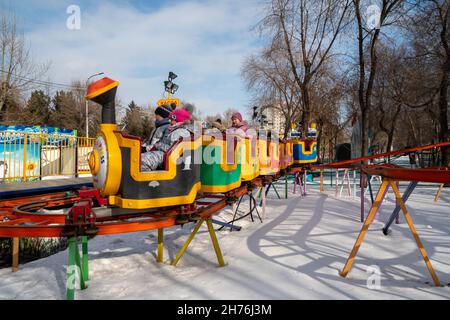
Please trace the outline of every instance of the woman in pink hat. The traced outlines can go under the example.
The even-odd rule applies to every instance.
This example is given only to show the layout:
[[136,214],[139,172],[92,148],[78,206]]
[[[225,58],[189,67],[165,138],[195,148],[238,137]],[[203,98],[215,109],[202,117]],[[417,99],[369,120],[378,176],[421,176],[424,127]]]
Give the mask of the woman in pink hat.
[[243,135],[245,135],[245,134],[250,127],[248,123],[244,120],[243,121],[242,115],[238,112],[234,112],[231,117],[232,123],[231,127],[228,128],[226,132],[232,134],[239,133]]

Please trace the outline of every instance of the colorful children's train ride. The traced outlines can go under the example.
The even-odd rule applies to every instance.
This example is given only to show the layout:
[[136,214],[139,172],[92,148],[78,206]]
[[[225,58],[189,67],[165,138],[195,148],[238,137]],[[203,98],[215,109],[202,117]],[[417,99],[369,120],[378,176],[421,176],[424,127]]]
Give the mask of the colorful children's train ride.
[[162,170],[143,172],[140,165],[141,153],[141,139],[119,130],[115,122],[115,108],[114,103],[118,82],[105,77],[90,85],[86,98],[102,105],[102,123],[89,162],[94,181],[94,186],[99,190],[102,197],[107,198],[108,205],[131,209],[145,209],[192,204],[199,193],[208,194],[225,193],[239,187],[243,184],[248,184],[257,177],[278,176],[290,167],[317,162],[317,145],[315,139],[300,139],[280,140],[277,134],[271,131],[260,131],[252,135],[245,136],[229,134],[223,134],[218,131],[203,131],[199,126],[189,138],[176,142],[165,154]]
[[[155,171],[143,171],[141,167],[141,139],[119,130],[115,118],[115,98],[118,82],[105,77],[89,86],[86,98],[102,105],[102,121],[89,162],[94,182],[95,189],[81,189],[74,192],[41,195],[0,201],[0,237],[13,237],[13,266],[17,268],[19,259],[19,237],[68,237],[67,299],[74,299],[75,287],[72,280],[79,274],[78,280],[81,289],[86,288],[85,281],[89,280],[88,255],[88,236],[94,236],[153,230],[158,230],[157,262],[163,262],[164,229],[181,223],[177,218],[189,215],[188,222],[195,215],[201,216],[187,240],[171,264],[176,265],[202,224],[206,223],[219,265],[225,265],[212,222],[211,215],[221,210],[241,196],[248,194],[256,187],[262,186],[290,172],[298,174],[302,167],[317,161],[317,143],[314,138],[302,139],[296,132],[293,139],[281,140],[275,132],[262,130],[258,132],[250,130],[244,135],[236,134],[224,134],[218,131],[194,129],[190,137],[177,141],[165,152],[162,167]],[[450,181],[449,168],[407,169],[390,165],[378,166],[360,164],[357,168],[366,174],[383,176],[383,182],[366,219],[350,256],[341,274],[344,278],[349,271],[366,232],[376,213],[389,185],[395,191],[398,207],[397,215],[401,208],[436,285],[440,285],[418,236],[398,189],[397,181],[411,181],[413,188],[417,185],[417,181],[446,183]],[[450,141],[437,144],[380,154],[317,166],[321,169],[332,168],[396,154],[406,154],[420,150],[449,146]],[[78,237],[81,237],[82,257],[78,248]],[[63,210],[59,214],[51,210]],[[221,223],[234,228],[233,224]],[[404,196],[408,197],[409,186]],[[395,210],[390,219],[395,218]]]

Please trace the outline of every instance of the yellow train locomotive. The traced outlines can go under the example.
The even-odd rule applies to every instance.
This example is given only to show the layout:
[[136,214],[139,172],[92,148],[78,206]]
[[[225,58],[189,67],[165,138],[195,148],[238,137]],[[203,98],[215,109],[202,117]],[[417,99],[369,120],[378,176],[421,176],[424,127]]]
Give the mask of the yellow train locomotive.
[[148,172],[140,172],[141,141],[139,137],[131,136],[119,130],[115,122],[115,111],[114,100],[118,83],[108,78],[104,78],[89,86],[87,98],[102,105],[102,123],[90,157],[89,163],[94,180],[94,186],[99,189],[102,196],[108,198],[109,204],[124,208],[141,209],[187,204],[192,203],[201,187],[200,178],[200,164],[195,164],[194,157],[201,157],[201,134],[193,134],[190,139],[185,139],[174,144],[165,155],[163,170]]

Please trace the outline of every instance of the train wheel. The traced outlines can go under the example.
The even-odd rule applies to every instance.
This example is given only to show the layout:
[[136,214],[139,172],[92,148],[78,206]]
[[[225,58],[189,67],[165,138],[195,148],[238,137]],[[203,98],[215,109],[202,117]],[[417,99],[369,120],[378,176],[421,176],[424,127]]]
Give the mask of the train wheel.
[[187,216],[185,215],[177,215],[176,219],[176,223],[179,224],[184,224],[189,222],[189,220]]
[[198,221],[202,219],[200,218],[202,218],[200,214],[196,213],[192,213],[194,214],[190,214],[188,217],[189,221],[197,222]]

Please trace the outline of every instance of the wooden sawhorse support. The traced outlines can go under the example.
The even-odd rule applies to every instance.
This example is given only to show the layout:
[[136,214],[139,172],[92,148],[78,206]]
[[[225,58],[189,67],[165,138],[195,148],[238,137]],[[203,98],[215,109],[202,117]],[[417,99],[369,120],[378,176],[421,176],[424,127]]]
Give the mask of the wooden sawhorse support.
[[410,230],[413,235],[421,254],[430,273],[435,285],[440,287],[441,284],[432,266],[425,249],[420,239],[416,229],[404,203],[397,185],[397,181],[389,179],[383,178],[383,180],[374,202],[364,223],[355,243],[348,259],[345,264],[344,268],[340,274],[342,277],[346,277],[350,270],[354,262],[354,260],[365,236],[381,204],[388,187],[391,186],[395,195],[397,204],[400,206]]
[[[340,191],[339,192],[339,197],[343,196],[342,195],[342,192],[344,187],[344,183],[347,183],[348,195],[349,196],[351,196],[351,191],[350,180],[349,169],[344,169],[344,174],[342,178]],[[339,183],[339,169],[336,169],[336,178],[335,193],[335,197],[338,197]]]

